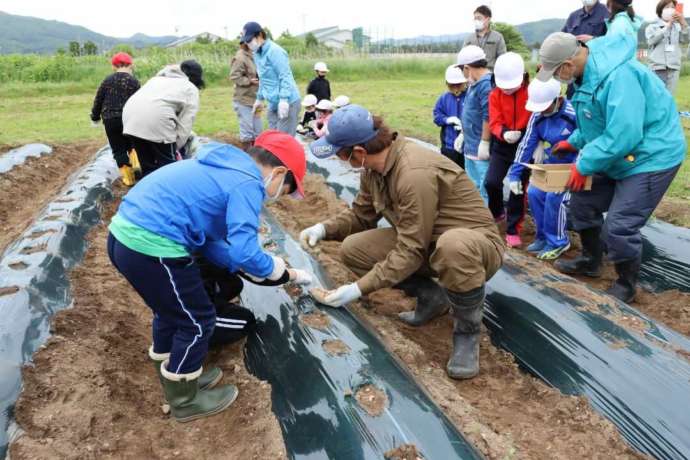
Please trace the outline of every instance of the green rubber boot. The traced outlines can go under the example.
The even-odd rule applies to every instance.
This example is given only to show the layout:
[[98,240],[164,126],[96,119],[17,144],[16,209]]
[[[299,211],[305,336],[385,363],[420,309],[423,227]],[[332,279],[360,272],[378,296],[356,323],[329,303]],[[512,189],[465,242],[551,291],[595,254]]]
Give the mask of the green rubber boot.
[[217,414],[228,408],[236,399],[239,393],[237,387],[233,385],[222,385],[214,389],[204,390],[199,390],[199,378],[202,373],[202,369],[192,373],[184,374],[173,374],[166,369],[168,359],[161,364],[161,381],[165,397],[169,404],[172,414],[177,421],[182,423]]
[[[219,368],[215,366],[202,373],[198,380],[200,390],[207,390],[215,387],[219,383],[223,376],[223,371]],[[162,385],[161,367],[161,363],[169,359],[171,353],[155,353],[153,350],[153,345],[149,349],[149,356],[153,363]]]

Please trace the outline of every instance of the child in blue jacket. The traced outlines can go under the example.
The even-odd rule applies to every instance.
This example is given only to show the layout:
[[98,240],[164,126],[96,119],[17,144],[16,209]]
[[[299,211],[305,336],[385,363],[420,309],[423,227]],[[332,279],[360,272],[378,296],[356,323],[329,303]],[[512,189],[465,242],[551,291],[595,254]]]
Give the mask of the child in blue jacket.
[[[521,178],[527,163],[540,161],[535,158],[535,153],[543,148],[543,164],[569,164],[574,162],[577,156],[577,152],[569,152],[559,156],[552,155],[551,148],[561,141],[566,140],[576,130],[576,115],[571,102],[560,96],[561,84],[553,79],[547,82],[533,81],[528,88],[529,98],[526,109],[533,112],[524,137],[518,148],[515,161],[508,173],[511,191],[516,194],[523,194]],[[526,249],[530,252],[536,253],[538,258],[544,260],[555,260],[571,247],[566,226],[567,222],[567,207],[570,196],[569,192],[556,193],[543,191],[534,187],[529,187],[528,192],[529,206],[537,229],[536,240]]]
[[440,138],[441,136],[441,152],[447,157],[464,169],[464,156],[460,150],[456,150],[455,145],[458,138],[462,133],[461,119],[465,100],[467,85],[467,81],[461,69],[455,65],[451,65],[446,69],[445,77],[448,91],[443,94],[439,97],[433,110],[434,122],[437,126],[441,127]]
[[[230,384],[210,389],[223,377],[219,368],[202,369],[215,328],[224,326],[222,312],[217,311],[206,290],[200,256],[236,280],[235,293],[242,289],[241,276],[259,284],[276,285],[292,281],[302,285],[310,283],[310,274],[287,267],[285,261],[264,251],[258,240],[259,215],[265,201],[290,193],[303,194],[303,181],[306,171],[306,161],[303,148],[295,139],[285,133],[269,130],[259,135],[247,153],[231,145],[211,143],[203,147],[194,159],[179,161],[161,168],[144,178],[123,199],[109,227],[108,252],[111,261],[153,312],[152,332],[153,344],[148,352],[159,374],[163,392],[177,421],[184,422],[215,414],[229,407],[237,397],[237,388]],[[243,326],[249,321],[237,319],[234,323]]]

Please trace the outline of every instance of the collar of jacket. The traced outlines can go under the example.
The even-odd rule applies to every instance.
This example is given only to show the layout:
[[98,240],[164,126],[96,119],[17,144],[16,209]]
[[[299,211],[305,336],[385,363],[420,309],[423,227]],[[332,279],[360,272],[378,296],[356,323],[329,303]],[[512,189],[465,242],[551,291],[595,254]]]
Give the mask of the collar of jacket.
[[383,173],[381,174],[383,177],[387,176],[389,172],[393,169],[399,158],[399,154],[403,147],[405,142],[405,137],[401,136],[394,132],[395,139],[392,144],[385,164]]
[[255,53],[259,55],[262,55],[266,53],[270,47],[271,42],[272,43],[270,39],[267,38],[264,43],[261,46]]

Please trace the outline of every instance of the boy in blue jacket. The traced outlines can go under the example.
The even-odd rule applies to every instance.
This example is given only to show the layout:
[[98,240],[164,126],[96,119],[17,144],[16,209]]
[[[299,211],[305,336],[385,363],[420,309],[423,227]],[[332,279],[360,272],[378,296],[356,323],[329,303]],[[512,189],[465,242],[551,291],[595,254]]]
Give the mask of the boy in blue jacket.
[[[577,161],[572,167],[568,186],[572,193],[569,211],[569,224],[581,235],[583,255],[570,261],[559,260],[555,266],[564,273],[600,277],[604,248],[615,265],[618,278],[607,292],[624,302],[631,302],[635,297],[642,252],[642,239],[640,231],[659,203],[675,177],[687,152],[687,145],[674,99],[662,82],[651,70],[636,60],[636,38],[629,34],[610,34],[583,44],[570,34],[556,33],[546,38],[540,51],[541,69],[537,77],[544,82],[553,77],[564,83],[574,82],[576,90],[572,101],[576,113],[578,128],[570,137],[553,148],[552,153],[580,151]],[[583,191],[587,176],[593,176],[592,191]]]
[[199,256],[228,273],[242,276],[256,283],[274,285],[290,281],[307,285],[312,278],[305,272],[287,268],[284,261],[263,251],[258,240],[259,215],[264,202],[289,193],[303,194],[302,182],[307,169],[303,147],[289,135],[275,131],[266,131],[257,138],[254,146],[246,153],[230,145],[214,143],[205,145],[194,159],[180,161],[161,168],[146,177],[125,196],[109,227],[108,252],[113,265],[124,276],[153,312],[153,344],[148,353],[158,371],[165,396],[177,421],[184,422],[215,414],[227,408],[237,398],[237,388],[231,384],[211,389],[223,376],[219,368],[212,368],[204,372],[202,366],[219,316],[205,288]]
[[[543,164],[563,164],[574,163],[577,152],[567,152],[562,156],[552,155],[552,147],[567,139],[576,130],[576,115],[571,103],[561,96],[561,83],[552,79],[547,82],[533,81],[528,87],[529,97],[526,107],[532,114],[525,135],[518,148],[515,161],[508,173],[511,192],[517,195],[522,195],[525,164],[542,161],[535,159],[535,152],[543,150]],[[556,193],[543,191],[531,185],[528,190],[529,206],[537,229],[535,241],[527,247],[528,252],[536,253],[538,258],[544,260],[555,260],[570,248],[570,243],[567,230],[567,206],[570,196],[569,192]]]
[[460,150],[456,150],[455,145],[458,138],[462,133],[462,127],[461,120],[466,93],[467,81],[461,69],[455,65],[451,65],[446,69],[445,77],[448,91],[441,95],[437,101],[433,111],[434,123],[441,128],[441,152],[447,157],[464,169],[465,166],[464,157]]

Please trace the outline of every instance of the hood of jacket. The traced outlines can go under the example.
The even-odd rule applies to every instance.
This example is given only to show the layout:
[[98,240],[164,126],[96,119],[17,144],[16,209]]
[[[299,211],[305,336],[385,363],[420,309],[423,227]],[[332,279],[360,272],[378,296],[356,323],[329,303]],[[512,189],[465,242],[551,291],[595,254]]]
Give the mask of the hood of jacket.
[[175,64],[173,65],[169,65],[164,68],[155,75],[159,77],[172,78],[177,78],[188,79],[187,75],[182,71],[179,65]]
[[202,164],[219,168],[237,171],[244,173],[249,176],[254,178],[263,183],[263,178],[259,169],[256,163],[250,156],[240,149],[232,145],[213,142],[201,146],[196,156],[196,160]]
[[615,34],[592,40],[588,43],[589,55],[586,65],[582,84],[578,90],[591,94],[604,82],[611,73],[619,67],[635,58],[636,54],[636,42],[635,38],[626,34]]

